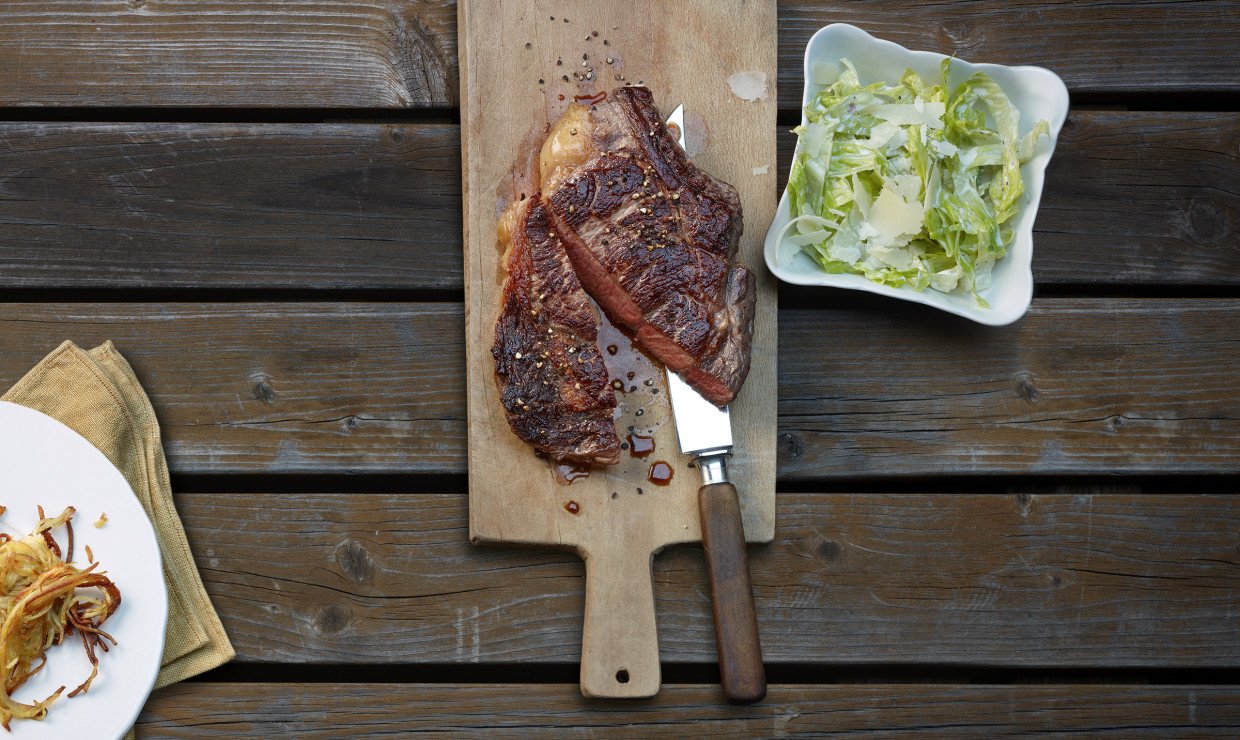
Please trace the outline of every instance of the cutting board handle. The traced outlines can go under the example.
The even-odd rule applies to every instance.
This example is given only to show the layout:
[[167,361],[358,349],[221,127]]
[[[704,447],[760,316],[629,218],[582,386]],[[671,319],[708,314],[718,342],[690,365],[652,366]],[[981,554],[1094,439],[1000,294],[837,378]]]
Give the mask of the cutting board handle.
[[652,570],[653,552],[643,558],[625,550],[621,543],[600,543],[598,547],[583,553],[586,567],[586,597],[580,684],[583,696],[602,698],[647,698],[658,694],[661,681]]

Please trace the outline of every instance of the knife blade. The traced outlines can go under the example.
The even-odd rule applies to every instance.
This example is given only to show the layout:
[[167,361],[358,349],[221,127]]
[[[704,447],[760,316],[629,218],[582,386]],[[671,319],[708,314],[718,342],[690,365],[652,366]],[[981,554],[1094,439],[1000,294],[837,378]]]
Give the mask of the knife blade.
[[[693,457],[704,483],[699,491],[699,512],[711,590],[717,649],[725,698],[733,704],[752,704],[765,697],[766,683],[748,567],[739,496],[727,473],[727,458],[732,455],[733,445],[729,406],[719,407],[703,398],[674,371],[666,369],[667,384],[679,445],[683,454]],[[681,147],[685,149],[684,105],[679,105],[665,122]]]
[[[730,421],[730,410],[728,406],[719,407],[706,400],[684,381],[677,372],[666,370],[668,390],[672,405],[678,440],[682,453],[693,457],[724,458],[731,453],[733,442]],[[685,149],[684,108],[683,103],[673,111],[666,122],[681,148]],[[726,473],[723,478],[726,482]]]

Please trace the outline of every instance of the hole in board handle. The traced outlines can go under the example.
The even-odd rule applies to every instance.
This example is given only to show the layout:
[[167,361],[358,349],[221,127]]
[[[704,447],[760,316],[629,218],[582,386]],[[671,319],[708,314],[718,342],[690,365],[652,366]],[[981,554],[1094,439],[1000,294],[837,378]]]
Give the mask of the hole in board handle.
[[619,669],[616,674],[616,679],[619,683],[624,684],[628,683],[630,679],[629,672],[625,669]]

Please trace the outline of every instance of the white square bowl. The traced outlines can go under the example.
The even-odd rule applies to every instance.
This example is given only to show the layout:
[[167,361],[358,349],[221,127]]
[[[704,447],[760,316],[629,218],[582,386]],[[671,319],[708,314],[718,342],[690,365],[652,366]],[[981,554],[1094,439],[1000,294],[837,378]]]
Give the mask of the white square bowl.
[[[991,305],[982,309],[970,293],[947,294],[928,288],[922,291],[893,287],[874,282],[859,274],[826,274],[800,249],[786,264],[780,264],[780,245],[776,239],[790,218],[786,189],[765,240],[765,259],[774,276],[789,283],[861,290],[925,304],[985,324],[998,326],[1012,323],[1025,314],[1033,295],[1032,258],[1032,231],[1042,190],[1045,170],[1052,154],[1069,107],[1067,88],[1057,75],[1041,67],[970,63],[954,58],[950,72],[949,91],[976,72],[986,72],[1002,87],[1020,113],[1020,134],[1025,135],[1039,119],[1048,120],[1051,134],[1038,140],[1033,157],[1021,167],[1025,188],[1019,212],[1008,222],[1015,234],[1006,256],[994,265],[991,285],[979,294]],[[817,64],[836,64],[845,57],[853,63],[863,85],[879,81],[896,82],[907,68],[911,68],[928,80],[938,80],[943,54],[910,50],[889,41],[878,39],[850,24],[831,24],[816,32],[805,49],[803,107],[824,87],[813,83],[812,68]]]

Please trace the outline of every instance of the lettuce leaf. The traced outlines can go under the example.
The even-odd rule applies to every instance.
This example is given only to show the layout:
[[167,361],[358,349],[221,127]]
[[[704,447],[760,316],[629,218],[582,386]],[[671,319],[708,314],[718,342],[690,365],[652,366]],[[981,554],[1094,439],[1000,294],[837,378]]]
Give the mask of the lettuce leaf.
[[1038,139],[1049,134],[1049,123],[1039,120],[1022,136],[1019,113],[999,85],[985,73],[976,73],[952,90],[947,86],[951,61],[943,61],[940,80],[929,82],[909,68],[894,85],[882,81],[864,85],[852,63],[843,59],[837,69],[815,71],[822,81],[831,80],[805,108],[807,123],[794,129],[800,140],[787,187],[792,218],[781,236],[781,255],[804,251],[825,273],[856,273],[889,286],[970,293],[981,306],[993,264],[1005,256],[1013,233],[1007,223],[1018,213],[1024,188],[1019,166],[1032,157]]

